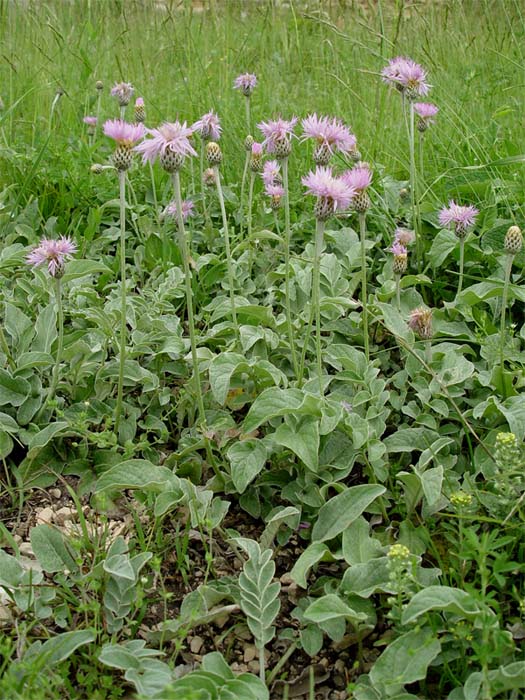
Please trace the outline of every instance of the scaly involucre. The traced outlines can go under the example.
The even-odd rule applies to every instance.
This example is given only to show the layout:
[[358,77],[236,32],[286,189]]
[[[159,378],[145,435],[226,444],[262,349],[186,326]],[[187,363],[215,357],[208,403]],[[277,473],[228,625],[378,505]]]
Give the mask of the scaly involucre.
[[312,114],[301,121],[303,132],[303,141],[309,138],[315,139],[320,144],[326,145],[332,154],[337,150],[345,154],[355,150],[357,139],[344,124],[340,119],[324,116],[320,117],[316,114]]
[[316,196],[322,209],[328,214],[332,214],[339,210],[344,210],[348,208],[352,199],[356,195],[356,190],[339,177],[334,176],[331,168],[319,166],[314,171],[310,171],[307,176],[302,178],[302,183],[307,189],[307,193]]
[[54,239],[42,238],[38,246],[32,252],[27,255],[26,260],[29,265],[36,267],[47,263],[49,274],[54,277],[61,276],[65,266],[66,261],[72,257],[77,250],[76,244],[68,237],[63,236],[58,239]]
[[131,124],[119,119],[105,121],[103,131],[105,135],[113,139],[119,144],[129,146],[131,146],[144,137],[145,130],[143,124]]
[[211,111],[202,116],[199,120],[194,123],[191,128],[193,132],[199,133],[202,138],[207,140],[218,141],[220,137],[222,129],[218,115],[215,112]]
[[293,132],[298,121],[298,117],[293,117],[289,120],[285,120],[281,118],[259,123],[258,127],[265,137],[263,145],[266,149],[267,153],[271,154],[278,150],[279,144],[284,141],[289,142],[294,135]]
[[146,139],[134,149],[142,154],[143,164],[148,161],[153,163],[157,157],[169,151],[174,153],[183,157],[190,156],[197,156],[197,153],[191,144],[189,139],[193,133],[191,128],[187,126],[186,122],[176,121],[172,123],[166,122],[156,129],[151,129],[147,131],[153,138]]

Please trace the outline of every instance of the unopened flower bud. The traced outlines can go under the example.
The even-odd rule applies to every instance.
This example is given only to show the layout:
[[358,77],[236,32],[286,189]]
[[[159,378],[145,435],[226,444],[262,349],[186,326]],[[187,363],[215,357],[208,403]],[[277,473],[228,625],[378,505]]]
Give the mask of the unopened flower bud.
[[96,90],[101,91],[102,91],[104,86],[102,81],[98,80],[95,85]]
[[244,141],[244,146],[246,151],[251,152],[253,144],[254,144],[254,140],[253,136],[249,135],[247,135]]
[[203,176],[203,182],[206,187],[213,187],[215,184],[215,174],[213,168],[209,168],[204,171]]
[[507,254],[511,255],[515,255],[521,251],[523,243],[523,238],[521,230],[518,226],[511,226],[506,233],[504,241],[504,249]]
[[223,158],[221,149],[218,143],[211,141],[206,144],[206,157],[207,161],[210,166],[215,166],[221,163]]

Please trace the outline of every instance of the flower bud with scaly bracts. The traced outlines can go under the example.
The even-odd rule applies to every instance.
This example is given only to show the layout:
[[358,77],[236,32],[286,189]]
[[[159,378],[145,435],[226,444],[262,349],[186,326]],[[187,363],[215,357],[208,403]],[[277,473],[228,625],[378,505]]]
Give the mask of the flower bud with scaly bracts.
[[510,255],[514,255],[518,254],[521,250],[523,245],[523,238],[521,230],[518,226],[511,226],[506,233],[504,241],[504,249],[506,253]]
[[247,135],[244,141],[244,147],[246,151],[251,152],[253,144],[254,144],[254,140],[253,136],[249,135]]
[[424,307],[418,307],[410,313],[408,324],[411,329],[418,334],[421,339],[425,340],[429,340],[433,337],[432,320],[432,310]]
[[206,144],[206,157],[207,161],[210,166],[215,166],[219,165],[222,161],[222,152],[218,143],[211,141]]
[[140,97],[135,100],[134,117],[136,123],[144,123],[146,118],[144,99]]
[[204,171],[203,176],[203,183],[206,187],[211,188],[215,186],[215,174],[213,168],[209,168]]
[[254,142],[251,150],[250,169],[252,172],[257,173],[261,172],[263,168],[262,160],[263,150],[262,144]]

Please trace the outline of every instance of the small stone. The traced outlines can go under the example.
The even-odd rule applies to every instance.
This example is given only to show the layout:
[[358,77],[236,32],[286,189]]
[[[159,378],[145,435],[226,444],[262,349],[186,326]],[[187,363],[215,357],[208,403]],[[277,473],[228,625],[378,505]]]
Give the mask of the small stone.
[[255,674],[258,674],[260,670],[260,665],[258,660],[252,660],[247,664],[249,671]]
[[198,654],[200,651],[204,643],[204,641],[200,636],[196,636],[191,639],[190,645],[190,649],[193,654]]
[[75,520],[76,512],[73,508],[69,507],[63,507],[56,511],[55,520],[59,525],[63,525],[67,521]]
[[49,490],[49,495],[56,499],[62,498],[61,497],[62,494],[60,489],[56,488],[52,488],[50,489]]
[[37,524],[51,524],[54,516],[54,512],[51,507],[44,508],[37,514],[36,519]]
[[243,659],[245,663],[248,663],[252,661],[256,658],[257,654],[257,650],[255,646],[253,645],[249,645],[245,648],[244,652]]
[[287,586],[293,584],[294,582],[290,574],[288,573],[284,573],[280,578],[280,580],[281,584]]
[[33,554],[32,546],[30,542],[22,542],[19,547],[19,549],[20,553],[26,556],[34,557],[34,552]]

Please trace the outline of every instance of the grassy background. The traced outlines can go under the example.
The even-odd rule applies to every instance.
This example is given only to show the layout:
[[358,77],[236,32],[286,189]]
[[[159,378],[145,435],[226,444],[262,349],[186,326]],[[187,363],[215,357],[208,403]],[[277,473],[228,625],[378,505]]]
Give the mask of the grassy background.
[[[477,166],[523,153],[525,76],[523,7],[519,0],[450,0],[414,3],[393,0],[354,2],[263,2],[231,0],[205,3],[204,10],[186,2],[92,0],[8,2],[0,3],[2,58],[0,65],[1,95],[4,101],[1,181],[3,185],[24,184],[24,195],[40,195],[47,183],[39,181],[35,158],[63,169],[66,152],[72,154],[64,175],[78,179],[93,155],[84,151],[80,158],[78,140],[83,133],[82,116],[95,112],[95,80],[104,81],[102,117],[116,117],[116,102],[108,93],[114,81],[129,80],[146,100],[149,125],[178,117],[192,122],[211,107],[219,112],[224,128],[225,169],[230,181],[239,180],[244,155],[239,143],[245,132],[243,97],[231,87],[236,74],[251,70],[259,76],[259,85],[253,96],[253,122],[278,114],[306,116],[311,110],[339,116],[352,126],[364,157],[400,179],[407,175],[407,148],[399,98],[382,84],[378,73],[390,57],[407,54],[427,67],[433,88],[429,99],[440,106],[439,123],[428,135],[425,170],[436,204],[452,194],[476,200],[491,198],[496,177],[506,178],[504,198],[522,199],[524,181],[518,164],[463,171],[457,166]],[[59,103],[50,140],[46,145],[50,107],[58,85],[66,91]],[[13,150],[22,151],[29,145],[36,150],[21,161],[13,156]],[[99,140],[97,160],[109,156],[109,144]],[[82,170],[77,172],[77,161],[82,160]]]

